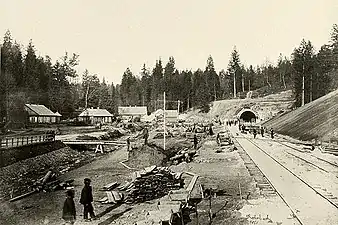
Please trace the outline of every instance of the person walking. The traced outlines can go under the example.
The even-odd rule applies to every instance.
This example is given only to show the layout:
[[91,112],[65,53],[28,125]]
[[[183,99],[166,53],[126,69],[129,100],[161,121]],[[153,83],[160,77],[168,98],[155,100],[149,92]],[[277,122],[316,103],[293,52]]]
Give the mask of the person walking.
[[84,217],[85,221],[90,221],[88,218],[88,214],[90,214],[91,219],[96,219],[94,212],[94,209],[92,205],[93,199],[92,191],[92,187],[90,185],[91,181],[89,178],[85,178],[84,181],[84,186],[81,193],[81,197],[80,202],[84,207]]
[[74,200],[74,191],[72,190],[68,190],[66,193],[66,199],[64,203],[63,208],[62,219],[66,222],[63,224],[68,225],[72,225],[75,223],[76,217],[76,213],[75,204],[73,198]]

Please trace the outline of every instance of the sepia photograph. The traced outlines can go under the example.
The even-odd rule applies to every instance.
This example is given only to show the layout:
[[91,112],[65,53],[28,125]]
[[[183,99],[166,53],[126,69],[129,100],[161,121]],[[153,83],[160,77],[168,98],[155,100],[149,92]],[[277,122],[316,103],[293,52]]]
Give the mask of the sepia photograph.
[[338,0],[141,0],[29,0],[0,0],[0,225],[338,225]]

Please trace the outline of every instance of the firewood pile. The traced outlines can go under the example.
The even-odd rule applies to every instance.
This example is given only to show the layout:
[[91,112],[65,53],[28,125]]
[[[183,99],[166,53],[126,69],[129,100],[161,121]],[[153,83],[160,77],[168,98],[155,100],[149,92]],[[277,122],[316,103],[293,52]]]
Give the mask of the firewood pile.
[[169,161],[174,162],[172,163],[177,164],[184,161],[189,162],[191,162],[193,158],[196,154],[197,152],[194,150],[184,149],[186,150],[183,150],[179,152],[174,156],[169,159]]
[[126,191],[125,202],[130,204],[133,203],[138,203],[162,197],[169,193],[170,190],[180,189],[183,185],[182,173],[177,173],[173,172],[166,167],[160,167],[153,166],[143,169],[145,170],[134,172],[133,175],[133,180],[125,185],[118,188],[121,191]]

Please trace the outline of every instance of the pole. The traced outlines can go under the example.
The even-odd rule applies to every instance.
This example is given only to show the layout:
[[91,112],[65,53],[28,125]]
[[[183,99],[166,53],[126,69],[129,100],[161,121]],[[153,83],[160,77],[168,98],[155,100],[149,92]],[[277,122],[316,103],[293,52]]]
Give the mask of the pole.
[[305,102],[305,84],[304,69],[304,62],[303,65],[303,69],[302,84],[302,106],[304,106]]
[[164,119],[164,126],[163,124],[164,128],[164,142],[163,144],[164,148],[164,152],[166,149],[166,142],[165,144],[166,138],[166,117],[165,112],[166,108],[165,99],[166,101],[165,91],[164,93],[164,97],[163,95],[164,99],[164,113],[163,111]]
[[236,71],[234,74],[234,80],[233,78],[234,85],[233,83],[234,89],[234,98],[236,98],[236,77],[235,79],[236,75]]
[[180,100],[178,100],[178,114],[180,110]]

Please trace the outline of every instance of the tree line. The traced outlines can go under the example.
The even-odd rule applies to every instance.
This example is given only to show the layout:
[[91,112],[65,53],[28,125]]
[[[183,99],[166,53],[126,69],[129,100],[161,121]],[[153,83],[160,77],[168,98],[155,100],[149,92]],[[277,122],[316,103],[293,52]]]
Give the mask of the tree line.
[[267,61],[261,65],[252,65],[246,66],[241,62],[239,53],[235,46],[231,53],[227,68],[216,72],[212,55],[207,58],[205,68],[194,70],[179,70],[175,65],[175,58],[170,56],[166,64],[159,58],[153,68],[149,68],[144,64],[138,74],[134,74],[128,67],[123,74],[121,84],[108,84],[104,78],[100,80],[97,75],[85,70],[83,74],[78,74],[76,67],[79,63],[79,55],[66,53],[53,64],[50,56],[39,56],[31,40],[25,48],[12,39],[9,30],[5,34],[1,50],[0,98],[0,118],[11,119],[20,119],[24,103],[32,103],[45,105],[52,110],[60,112],[65,118],[73,117],[77,109],[81,108],[98,107],[107,109],[116,114],[118,106],[147,106],[149,112],[163,107],[163,92],[166,92],[167,108],[184,111],[192,107],[199,107],[203,112],[207,112],[211,101],[233,98],[244,98],[249,90],[262,95],[276,91],[292,89],[296,100],[295,105],[297,107],[312,101],[324,95],[338,87],[338,26],[334,23],[331,33],[330,42],[322,46],[316,54],[311,41],[302,40],[299,47],[295,48],[290,57],[280,55],[276,65]]

